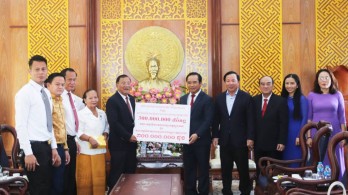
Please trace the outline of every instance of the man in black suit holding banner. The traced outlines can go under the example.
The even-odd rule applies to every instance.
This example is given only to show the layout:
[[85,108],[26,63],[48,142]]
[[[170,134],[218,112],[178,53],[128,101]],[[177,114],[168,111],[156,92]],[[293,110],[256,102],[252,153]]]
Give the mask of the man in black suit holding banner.
[[[199,194],[208,195],[209,191],[209,161],[211,138],[211,133],[210,129],[214,112],[212,100],[208,95],[201,90],[202,80],[201,75],[195,72],[192,72],[187,75],[186,80],[189,93],[180,98],[180,104],[191,105],[190,128],[189,144],[184,146],[183,158],[184,164],[184,173],[185,195],[194,195]],[[196,187],[196,182],[198,176],[198,193]]]
[[106,113],[110,129],[108,144],[109,149],[111,157],[109,179],[108,181],[109,193],[119,178],[122,173],[135,173],[137,161],[136,158],[137,138],[133,135],[134,122],[135,100],[131,95],[129,95],[131,80],[127,75],[119,75],[116,80],[116,86],[118,91],[112,96],[108,100],[106,104]]

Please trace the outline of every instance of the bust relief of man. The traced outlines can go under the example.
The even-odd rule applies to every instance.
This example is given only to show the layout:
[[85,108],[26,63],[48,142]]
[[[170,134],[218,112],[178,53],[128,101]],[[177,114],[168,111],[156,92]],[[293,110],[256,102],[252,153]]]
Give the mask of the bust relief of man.
[[158,74],[160,67],[160,61],[156,58],[149,58],[151,59],[147,60],[146,65],[149,75],[149,78],[146,79],[139,82],[139,87],[142,87],[144,91],[148,91],[153,88],[157,89],[162,90],[166,87],[170,87],[170,86],[169,82],[160,78],[158,78]]

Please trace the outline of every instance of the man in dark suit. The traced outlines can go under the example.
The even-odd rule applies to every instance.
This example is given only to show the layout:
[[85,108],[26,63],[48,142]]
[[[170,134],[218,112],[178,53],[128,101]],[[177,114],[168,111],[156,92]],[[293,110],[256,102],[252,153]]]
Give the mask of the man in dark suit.
[[116,86],[118,91],[112,96],[108,100],[106,104],[106,113],[110,129],[108,144],[109,149],[111,158],[110,167],[110,171],[108,183],[109,191],[111,190],[119,178],[122,173],[135,173],[137,161],[136,156],[137,140],[135,136],[133,135],[134,121],[135,99],[129,95],[131,80],[127,75],[119,75],[116,80]]
[[213,124],[213,142],[214,146],[220,145],[220,150],[221,166],[223,185],[222,193],[225,195],[232,195],[231,187],[232,179],[233,162],[236,163],[240,179],[239,189],[242,195],[250,194],[251,188],[248,163],[248,148],[252,151],[254,142],[254,124],[253,103],[252,96],[245,92],[239,89],[239,83],[240,77],[235,71],[229,71],[224,76],[224,80],[227,90],[216,97],[215,106],[215,116]]
[[[273,79],[269,76],[263,76],[259,81],[259,86],[262,93],[253,97],[256,117],[256,126],[255,149],[255,161],[257,164],[260,158],[266,156],[278,159],[282,158],[281,157],[282,152],[284,149],[288,134],[288,112],[287,101],[282,97],[272,93],[274,87],[274,83]],[[260,171],[259,167],[257,165],[257,174],[259,175]]]
[[[184,164],[184,175],[185,195],[192,195],[201,194],[208,195],[209,191],[209,161],[211,138],[210,126],[211,126],[214,110],[212,100],[208,95],[201,90],[202,80],[201,75],[195,72],[192,72],[187,75],[186,80],[189,93],[180,98],[180,104],[191,105],[190,128],[190,133],[189,144],[184,146],[183,158]],[[196,187],[196,180],[198,176],[198,193]]]

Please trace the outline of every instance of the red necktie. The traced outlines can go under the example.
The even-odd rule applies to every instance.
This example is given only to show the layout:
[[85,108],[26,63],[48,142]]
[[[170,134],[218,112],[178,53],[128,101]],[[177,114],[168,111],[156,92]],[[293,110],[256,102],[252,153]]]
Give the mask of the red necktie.
[[69,99],[71,107],[73,111],[75,122],[75,130],[77,133],[79,126],[79,122],[77,113],[76,108],[75,106],[70,92],[68,92]]
[[263,117],[267,108],[267,105],[268,99],[264,99],[264,103],[262,109],[262,117]]
[[194,99],[195,95],[193,94],[191,96],[191,100],[190,105],[192,108],[194,101]]
[[128,96],[126,96],[126,103],[130,113],[133,119],[133,115],[130,105],[128,98]]

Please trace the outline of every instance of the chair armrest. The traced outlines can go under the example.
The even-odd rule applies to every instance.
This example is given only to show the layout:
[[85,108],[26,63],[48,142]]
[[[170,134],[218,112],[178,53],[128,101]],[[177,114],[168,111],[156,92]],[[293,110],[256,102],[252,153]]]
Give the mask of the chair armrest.
[[[292,195],[290,194],[299,195],[327,195],[327,192],[322,192],[316,191],[300,188],[296,188],[298,187],[290,189],[286,192],[286,195]],[[331,191],[330,195],[342,195],[343,193],[343,191],[341,190],[334,190],[332,191]]]
[[[266,167],[266,173],[269,173],[271,169],[275,172],[277,171],[286,174],[296,174],[294,173],[300,174],[304,173],[305,170],[310,170],[315,171],[316,167],[315,166],[299,167],[295,168],[291,167],[287,167],[281,166],[277,164],[271,164]],[[268,177],[272,177],[272,175],[267,175]]]
[[[1,180],[0,183],[1,188],[5,189],[8,192],[9,189],[15,187],[12,185],[15,185],[20,195],[24,195],[28,189],[28,183],[27,179],[26,179],[22,177],[14,177],[9,179],[3,180]],[[21,183],[16,183],[19,182]]]
[[[286,160],[282,160],[276,159],[269,157],[263,157],[259,159],[258,165],[260,168],[263,175],[268,175],[269,168],[268,170],[267,167],[273,164],[283,165],[284,166],[289,165],[293,163],[300,163],[304,161],[302,159]],[[268,162],[272,163],[272,164],[264,166],[263,165],[264,162]]]
[[277,180],[277,187],[279,191],[281,194],[285,194],[285,189],[281,186],[282,182],[287,181],[294,183],[297,185],[297,188],[304,188],[315,189],[318,185],[323,184],[330,184],[335,181],[333,179],[329,180],[322,179],[320,180],[309,180],[297,179],[290,177],[283,177]]

